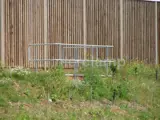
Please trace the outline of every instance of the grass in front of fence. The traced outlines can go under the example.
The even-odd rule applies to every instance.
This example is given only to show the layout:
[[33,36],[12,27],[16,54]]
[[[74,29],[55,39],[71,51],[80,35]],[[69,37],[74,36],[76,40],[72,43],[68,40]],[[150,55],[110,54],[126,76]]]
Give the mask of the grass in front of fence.
[[160,119],[160,80],[156,80],[155,67],[147,65],[141,63],[133,62],[122,67],[118,69],[114,65],[110,67],[112,72],[112,77],[101,78],[101,74],[105,74],[105,68],[95,67],[91,68],[90,66],[82,66],[80,69],[81,73],[83,73],[85,77],[83,81],[75,80],[72,81],[67,79],[64,74],[63,66],[58,66],[46,72],[35,73],[25,69],[20,68],[16,68],[11,70],[5,70],[1,68],[0,71],[0,118],[2,119],[31,120],[40,120],[38,119],[46,120],[55,119],[59,120],[64,119],[69,119],[73,120],[82,119],[116,119],[125,120],[129,119],[133,120],[136,119],[145,120],[152,119],[150,120]]

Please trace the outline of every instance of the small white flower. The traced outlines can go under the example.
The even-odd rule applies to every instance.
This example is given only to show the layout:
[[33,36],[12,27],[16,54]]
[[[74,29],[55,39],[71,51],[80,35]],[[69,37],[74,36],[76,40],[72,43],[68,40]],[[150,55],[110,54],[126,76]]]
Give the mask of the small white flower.
[[49,102],[53,102],[52,99],[49,98],[48,100]]

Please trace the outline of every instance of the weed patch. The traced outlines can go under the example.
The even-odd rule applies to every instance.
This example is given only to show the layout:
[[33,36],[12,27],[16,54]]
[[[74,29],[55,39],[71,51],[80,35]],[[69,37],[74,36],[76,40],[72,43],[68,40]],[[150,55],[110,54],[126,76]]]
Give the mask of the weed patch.
[[[0,114],[3,109],[2,116],[6,119],[29,120],[44,119],[42,120],[55,119],[86,119],[90,120],[91,119],[132,119],[130,120],[139,119],[143,120],[154,119],[160,119],[159,113],[160,111],[160,82],[156,80],[155,67],[141,63],[134,62],[121,67],[111,66],[109,71],[112,73],[113,77],[102,77],[101,75],[107,74],[104,66],[100,67],[90,64],[82,66],[80,72],[84,74],[84,81],[76,80],[69,80],[65,77],[64,72],[63,66],[59,65],[52,69],[48,70],[48,72],[43,71],[38,73],[33,72],[27,69],[21,68],[17,68],[11,71],[0,68]],[[106,100],[110,102],[99,102],[103,100]],[[24,106],[26,105],[30,105],[32,107]],[[67,103],[63,104],[65,100]],[[123,101],[127,101],[124,104]],[[7,109],[7,112],[3,111]]]

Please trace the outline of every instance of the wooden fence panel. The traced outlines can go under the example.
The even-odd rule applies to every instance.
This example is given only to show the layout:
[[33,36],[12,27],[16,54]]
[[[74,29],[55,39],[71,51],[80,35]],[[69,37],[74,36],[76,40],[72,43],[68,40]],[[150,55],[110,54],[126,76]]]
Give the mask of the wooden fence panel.
[[[49,19],[49,37],[48,42],[51,43],[60,43],[79,44],[83,44],[83,5],[82,0],[49,0],[49,7],[48,5],[49,11],[48,17]],[[48,58],[52,59],[54,56],[54,58],[58,58],[58,47],[51,46],[48,53]],[[66,49],[65,52],[65,59],[67,56],[71,59],[74,56],[73,49]],[[52,62],[51,66],[54,65]],[[82,52],[79,53],[82,54]]]
[[146,61],[146,63],[155,63],[155,7],[154,2],[147,2],[135,0],[124,0],[124,24],[124,50],[123,50],[125,58],[128,60],[136,59]]
[[[30,64],[29,66],[27,52],[28,44],[35,43],[42,43],[44,42],[43,38],[44,34],[43,27],[44,22],[43,17],[44,16],[43,11],[43,0],[5,0],[5,51],[6,55],[5,57],[6,65],[14,67],[16,66],[33,67],[33,64]],[[38,47],[38,54],[40,57],[44,55],[43,53],[44,51],[41,46],[39,49]]]
[[[104,45],[112,45],[114,46],[113,50],[110,51],[110,56],[114,58],[119,58],[120,56],[120,31],[119,33],[120,27],[120,14],[119,10],[120,4],[121,3],[116,0],[87,0],[87,44]],[[101,57],[104,58],[104,51],[102,48],[99,52]]]
[[[44,43],[44,4],[44,0],[5,0],[5,55],[5,61],[7,66],[16,67],[14,66],[34,67],[33,63],[29,63],[27,53],[28,44],[35,43]],[[155,4],[152,2],[144,2],[137,0],[123,0],[123,7],[124,5],[123,14],[124,18],[123,25],[124,45],[123,51],[124,57],[128,60],[135,59],[144,60],[148,63],[155,63]],[[87,27],[86,25],[87,44],[106,45],[114,45],[114,49],[110,52],[110,56],[116,59],[121,57],[120,56],[120,0],[86,0],[86,19]],[[84,44],[83,7],[83,0],[47,0],[47,15],[48,19],[47,23],[48,33],[48,37],[47,42],[53,43],[57,42],[77,44]],[[58,58],[58,48],[51,46],[47,48],[47,58]],[[37,47],[37,58],[44,58],[44,47]],[[65,51],[65,57],[72,58],[74,57],[73,49],[69,49]],[[102,49],[98,52],[100,53],[100,57],[104,58],[104,50]],[[79,50],[79,58],[82,58],[83,54],[83,50]],[[44,66],[44,62],[39,62],[38,64],[39,68]],[[35,57],[35,50],[32,49],[31,57]],[[46,65],[50,67],[57,63],[51,62]],[[160,4],[158,4],[158,11],[160,11]],[[67,68],[72,66],[66,65]]]

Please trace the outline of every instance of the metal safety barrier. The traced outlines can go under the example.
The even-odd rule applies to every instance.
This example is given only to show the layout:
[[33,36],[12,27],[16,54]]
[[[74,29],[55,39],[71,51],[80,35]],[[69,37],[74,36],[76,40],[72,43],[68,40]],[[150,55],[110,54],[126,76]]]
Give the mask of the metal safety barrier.
[[[100,65],[105,65],[106,69],[107,72],[108,70],[108,66],[111,62],[112,63],[116,61],[112,59],[109,59],[109,49],[111,49],[114,47],[111,45],[92,45],[78,44],[74,44],[56,43],[44,43],[40,44],[30,44],[28,47],[28,56],[29,62],[34,62],[35,68],[36,73],[38,70],[38,62],[51,61],[56,61],[62,64],[74,64],[74,75],[76,78],[76,73],[78,72],[78,68],[79,64],[83,64],[84,63],[89,62],[93,65],[92,66],[95,64],[93,63],[97,61],[102,64]],[[53,59],[45,58],[38,58],[37,47],[41,47],[39,46],[52,46],[57,47],[58,51],[58,58],[51,58]],[[69,59],[67,58],[66,58],[64,53],[66,50],[67,49],[73,49],[74,55],[72,56],[74,57]],[[104,49],[105,51],[105,55],[104,59],[99,59],[99,49]],[[85,54],[85,52],[88,50],[92,51],[91,52],[91,57],[88,59],[86,59]],[[84,53],[82,58],[80,59],[78,55],[79,55],[79,50],[82,49]],[[35,52],[33,53],[35,53],[33,57],[31,57],[31,53]],[[35,51],[31,51],[31,48],[35,49],[33,50]],[[94,57],[95,54],[95,59]]]

